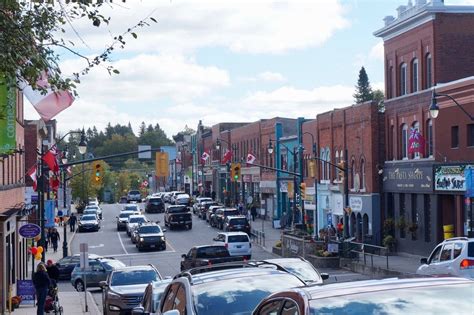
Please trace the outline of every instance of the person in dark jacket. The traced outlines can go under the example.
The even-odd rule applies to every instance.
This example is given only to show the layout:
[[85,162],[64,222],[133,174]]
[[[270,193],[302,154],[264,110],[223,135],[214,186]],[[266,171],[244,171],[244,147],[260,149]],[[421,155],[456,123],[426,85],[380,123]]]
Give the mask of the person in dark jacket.
[[52,260],[48,260],[47,263],[47,272],[53,285],[56,285],[57,281],[58,283],[60,273],[59,269],[56,265]]
[[69,219],[70,232],[74,232],[75,230],[77,219],[76,215],[73,213],[72,213]]
[[57,252],[58,246],[58,242],[60,239],[60,235],[56,228],[54,228],[51,233],[50,238],[53,248],[54,252]]
[[35,289],[37,297],[37,315],[44,315],[45,303],[50,284],[50,279],[47,272],[46,266],[41,262],[37,267],[36,271],[33,276],[33,282]]
[[251,209],[251,213],[252,221],[255,221],[255,219],[257,215],[257,210],[255,205],[253,204],[252,203]]

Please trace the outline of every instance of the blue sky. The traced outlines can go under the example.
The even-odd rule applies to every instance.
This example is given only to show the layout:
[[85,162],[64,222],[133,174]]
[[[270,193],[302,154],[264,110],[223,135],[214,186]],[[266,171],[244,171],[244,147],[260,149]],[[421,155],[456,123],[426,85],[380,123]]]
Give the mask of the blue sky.
[[[396,15],[396,7],[406,5],[409,1],[379,0],[294,0],[288,1],[252,0],[229,1],[213,0],[130,0],[124,5],[115,4],[106,9],[113,20],[108,28],[95,28],[83,21],[74,22],[74,27],[87,45],[82,44],[75,35],[69,35],[78,45],[81,52],[91,56],[102,49],[111,36],[124,30],[152,12],[158,23],[137,31],[138,39],[127,39],[126,49],[113,56],[113,64],[122,74],[111,77],[100,67],[84,77],[78,91],[81,95],[72,106],[56,117],[60,131],[65,132],[71,128],[87,127],[95,125],[101,130],[108,122],[125,124],[130,122],[136,131],[141,121],[153,124],[159,123],[169,136],[177,133],[187,125],[194,129],[201,118],[206,126],[225,121],[249,121],[276,116],[313,118],[319,113],[352,104],[352,96],[360,67],[365,66],[373,88],[383,88],[383,48],[381,39],[374,37],[372,33],[382,27],[385,15]],[[71,73],[84,67],[84,62],[65,53],[62,68],[64,73]],[[445,0],[446,5],[474,4],[474,0]],[[38,118],[32,107],[26,105],[26,118]]]

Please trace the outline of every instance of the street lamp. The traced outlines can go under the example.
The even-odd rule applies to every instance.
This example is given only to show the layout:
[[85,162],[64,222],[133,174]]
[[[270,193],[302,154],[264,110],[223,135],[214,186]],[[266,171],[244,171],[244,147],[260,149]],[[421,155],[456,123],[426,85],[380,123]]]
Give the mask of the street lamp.
[[[87,149],[87,145],[85,136],[84,127],[81,132],[81,137],[80,141],[78,145],[78,149],[80,154],[85,154]],[[69,132],[72,133],[79,133],[77,132]]]
[[[314,194],[315,202],[314,200],[315,205],[315,209],[313,215],[313,238],[315,238],[317,234],[316,235],[318,221],[317,220],[318,201],[317,190],[317,186],[318,180],[315,171],[314,178]],[[303,135],[307,134],[311,136],[312,146],[312,152],[314,157],[314,161],[316,162],[317,156],[317,145],[314,140],[314,135],[309,132],[304,132]],[[315,168],[317,167],[315,164]]]

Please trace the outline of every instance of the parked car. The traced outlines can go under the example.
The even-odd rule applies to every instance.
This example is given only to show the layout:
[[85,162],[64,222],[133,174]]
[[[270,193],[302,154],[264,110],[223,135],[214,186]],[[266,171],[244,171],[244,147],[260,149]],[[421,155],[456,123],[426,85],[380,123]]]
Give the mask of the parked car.
[[252,251],[252,247],[251,242],[249,237],[246,233],[242,232],[222,232],[217,235],[214,239],[215,245],[222,245],[228,249],[230,256],[244,256],[247,260],[251,259]]
[[131,236],[132,231],[136,228],[141,224],[147,222],[148,222],[148,220],[145,216],[140,214],[141,215],[130,215],[126,224],[126,231],[128,236]]
[[126,204],[128,201],[127,196],[121,196],[119,200],[119,203],[122,204]]
[[206,201],[202,203],[199,209],[198,216],[199,218],[204,219],[206,218],[206,214],[209,209],[211,206],[215,206],[220,205],[218,202],[212,201]]
[[96,214],[87,214],[81,216],[78,222],[78,232],[91,231],[99,231],[100,229],[100,223],[98,218]]
[[224,223],[224,225],[223,230],[227,232],[235,231],[239,231],[247,233],[249,236],[251,233],[251,227],[249,222],[245,216],[237,215],[239,216],[229,215],[225,218]]
[[190,199],[191,199],[189,195],[185,193],[180,193],[175,196],[175,202],[173,202],[177,205],[183,205],[190,206]]
[[166,238],[164,234],[165,230],[162,230],[158,224],[154,223],[142,223],[135,231],[136,235],[135,238],[135,244],[139,251],[146,249],[155,249],[166,250]]
[[170,203],[171,201],[171,192],[165,192],[162,197],[165,203]]
[[[80,264],[80,254],[75,254],[77,255],[67,256],[63,258],[62,258],[56,262],[56,266],[58,267],[59,271],[59,279],[71,280],[71,274],[76,265]],[[90,260],[91,259],[101,258],[102,257],[94,254],[89,254],[88,256]]]
[[215,213],[217,209],[225,207],[222,205],[218,205],[216,206],[210,206],[209,209],[206,214],[206,221],[210,223],[211,222],[211,218],[214,213]]
[[125,230],[126,228],[126,224],[130,215],[140,215],[140,212],[138,211],[124,210],[126,211],[121,211],[121,213],[116,217],[117,219],[117,231]]
[[461,278],[418,278],[402,279],[394,278],[379,280],[371,280],[337,283],[320,286],[311,286],[286,290],[281,290],[263,299],[255,309],[252,315],[276,315],[297,314],[301,315],[320,314],[358,314],[362,315],[389,314],[450,314],[454,312],[458,314],[472,314],[473,309],[472,302],[472,292],[474,292],[474,281]]
[[98,209],[89,208],[85,208],[87,209],[84,209],[83,213],[82,213],[83,215],[92,214],[96,215],[99,220],[103,219],[102,218],[102,214],[101,212],[99,213]]
[[474,238],[460,237],[445,239],[444,241],[437,245],[428,258],[422,258],[420,262],[422,264],[415,273],[423,275],[450,275],[474,279]]
[[174,280],[168,285],[161,299],[159,314],[166,314],[165,312],[176,309],[179,313],[168,313],[170,314],[184,314],[189,315],[204,314],[209,315],[232,314],[250,314],[257,304],[263,299],[275,291],[288,289],[305,285],[298,278],[291,274],[271,268],[237,268],[231,264],[227,269],[225,265],[217,265],[189,270],[176,276]]
[[139,306],[135,307],[132,311],[132,315],[147,315],[158,314],[159,307],[162,296],[165,290],[168,285],[173,279],[169,278],[168,279],[164,279],[160,281],[156,281],[148,284],[143,295],[143,298]]
[[181,226],[182,227],[187,227],[188,229],[192,229],[192,216],[190,212],[188,207],[183,205],[171,205],[166,208],[164,218],[165,226],[169,226],[170,229]]
[[196,201],[193,206],[193,213],[197,215],[200,208],[204,202],[211,202],[213,201],[212,198],[208,197],[198,197],[197,196]]
[[133,201],[136,202],[141,202],[141,194],[139,190],[130,190],[127,195],[127,202],[129,203]]
[[177,191],[172,191],[170,194],[170,203],[173,204],[177,204],[175,203],[176,201],[176,197],[178,194],[182,194],[185,192]]
[[127,266],[122,262],[113,258],[97,258],[93,259],[89,258],[89,268],[86,270],[82,270],[79,265],[76,265],[71,274],[71,284],[75,287],[77,291],[84,291],[85,285],[85,279],[87,287],[98,287],[100,282],[106,280],[108,275],[115,269]]
[[124,205],[121,211],[135,211],[140,212],[140,209],[138,205],[136,204],[128,204]]
[[324,280],[327,280],[330,276],[326,273],[321,273],[309,262],[303,258],[299,257],[297,258],[281,258],[269,259],[263,260],[263,263],[268,264],[274,265],[280,270],[286,271],[293,274],[299,278],[303,281],[308,285],[323,284]]
[[222,209],[217,209],[216,212],[214,219],[214,226],[222,230],[224,226],[224,222],[226,217],[229,216],[235,216],[239,214],[238,210],[234,208],[220,208]]
[[102,289],[102,297],[103,313],[104,315],[123,314],[128,313],[141,302],[145,289],[149,283],[159,281],[163,278],[155,267],[151,265],[144,265],[142,266],[133,266],[118,268],[111,272],[110,276],[99,284]]
[[99,206],[99,202],[97,198],[98,197],[92,197],[88,199],[88,205],[94,205]]
[[201,246],[196,246],[190,249],[188,253],[181,256],[183,259],[180,264],[181,271],[186,270],[192,268],[222,263],[238,261],[242,261],[246,258],[243,256],[231,256],[227,248],[223,245],[205,245]]
[[147,199],[145,207],[145,212],[148,213],[152,213],[157,212],[155,213],[160,213],[164,212],[165,208],[165,206],[163,200],[159,197],[149,197],[151,198]]

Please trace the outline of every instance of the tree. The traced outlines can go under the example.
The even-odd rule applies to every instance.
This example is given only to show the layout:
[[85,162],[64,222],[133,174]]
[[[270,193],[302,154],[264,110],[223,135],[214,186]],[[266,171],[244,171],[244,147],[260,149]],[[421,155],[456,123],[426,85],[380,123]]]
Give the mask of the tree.
[[[125,39],[132,37],[137,38],[136,29],[149,25],[148,21],[157,22],[153,17],[148,17],[125,29],[123,33],[113,36],[111,42],[107,44],[102,52],[91,57],[82,54],[76,48],[68,29],[72,28],[75,36],[80,38],[72,23],[82,19],[88,19],[92,25],[98,27],[109,24],[111,18],[101,14],[102,5],[115,5],[110,1],[65,1],[38,1],[16,0],[1,0],[0,5],[0,73],[11,75],[16,75],[19,80],[24,80],[35,89],[46,92],[46,87],[36,84],[45,71],[47,71],[49,84],[52,90],[70,90],[76,95],[76,84],[80,83],[80,77],[86,75],[92,68],[105,64],[105,68],[109,74],[119,74],[118,70],[108,63],[112,52],[117,49],[123,49],[126,44]],[[72,53],[87,62],[87,66],[74,72],[72,78],[63,78],[59,66],[60,56],[65,52]]]
[[172,137],[175,142],[181,142],[185,141],[185,136],[189,136],[195,133],[195,130],[194,130],[186,125],[185,126],[184,130],[179,132],[175,135]]
[[356,87],[356,91],[353,95],[356,104],[359,104],[373,99],[373,92],[371,87],[369,81],[367,74],[364,67],[363,66],[359,72],[359,76],[358,81]]

